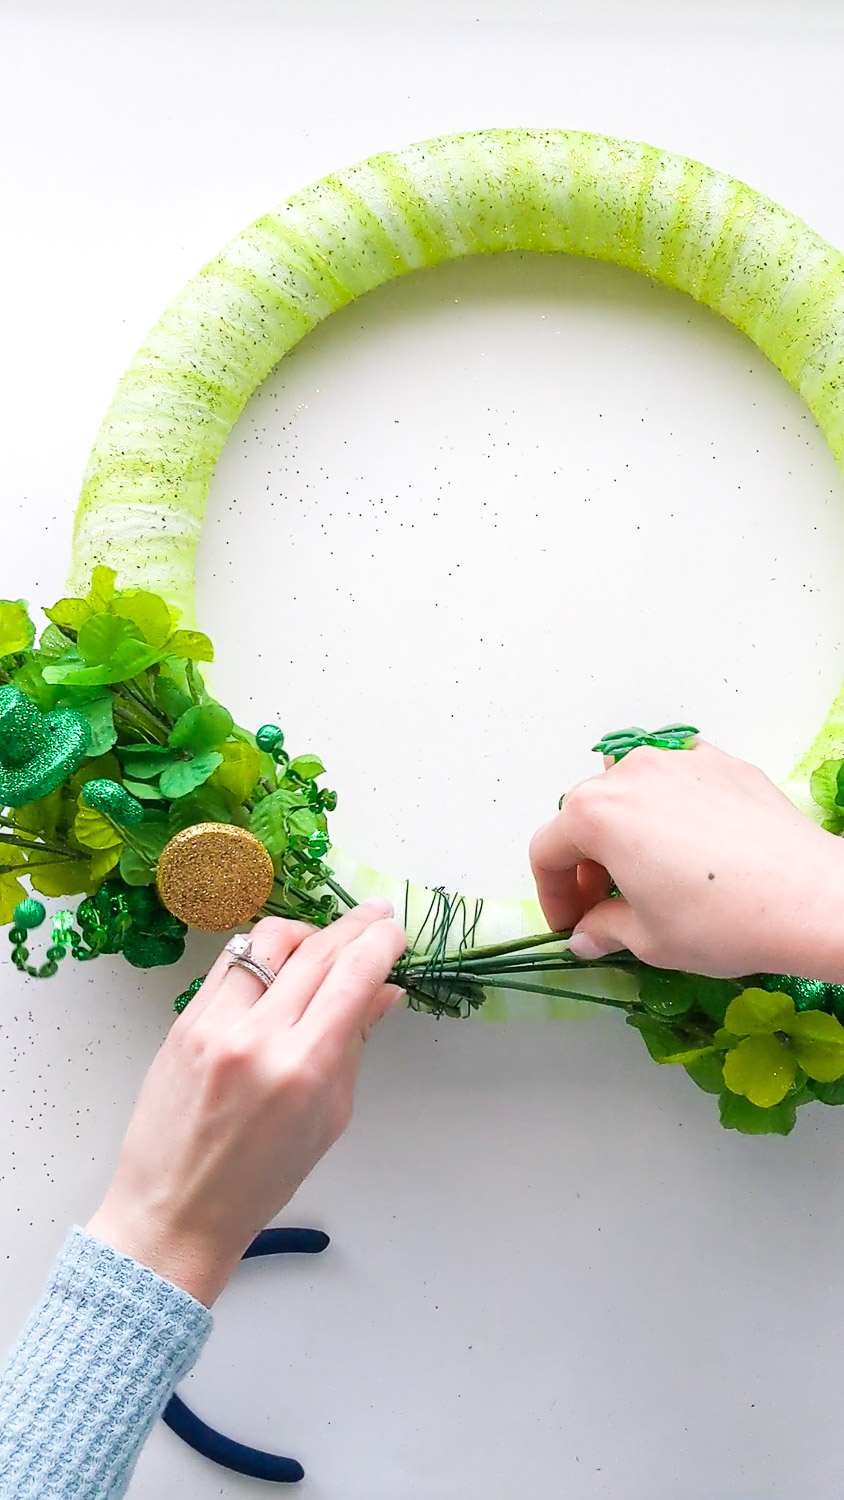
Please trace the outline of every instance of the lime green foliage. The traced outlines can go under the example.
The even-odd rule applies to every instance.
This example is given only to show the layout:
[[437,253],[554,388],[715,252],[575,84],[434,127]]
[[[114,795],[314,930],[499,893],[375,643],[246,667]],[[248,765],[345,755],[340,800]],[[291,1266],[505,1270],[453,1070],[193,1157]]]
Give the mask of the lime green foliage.
[[792,1090],[801,1075],[820,1083],[830,1083],[844,1076],[844,1028],[834,1016],[815,1010],[798,1013],[790,996],[750,987],[732,1001],[726,1012],[724,1029],[716,1034],[716,1044],[726,1049],[723,1071],[725,1086],[734,1094],[743,1096],[760,1109],[768,1109],[780,1104]]
[[35,629],[28,615],[27,604],[23,601],[0,601],[0,660],[15,656],[28,650],[32,645],[35,634]]
[[814,1099],[834,1105],[844,1103],[844,1027],[830,1009],[838,1004],[837,986],[813,986],[807,981],[785,978],[780,982],[793,986],[800,1010],[791,994],[775,990],[772,976],[763,976],[767,988],[731,980],[714,980],[699,976],[641,968],[639,982],[640,1007],[628,1013],[628,1023],[639,1032],[652,1058],[658,1063],[680,1065],[701,1091],[718,1096],[722,1126],[749,1134],[788,1134],[794,1126],[797,1107]]
[[169,658],[206,662],[214,659],[210,641],[200,633],[174,630],[176,614],[162,599],[145,590],[116,591],[114,570],[101,566],[95,568],[88,596],[83,599],[64,599],[46,613],[68,642],[59,657],[43,666],[43,680],[48,684],[62,684],[71,688],[99,687],[129,681]]
[[844,759],[824,760],[819,767],[812,772],[810,779],[810,790],[813,799],[825,814],[823,828],[835,834],[841,834],[844,829]]
[[[0,874],[0,925],[7,925],[13,921],[15,909],[20,901],[26,898],[26,890],[14,872],[7,872]],[[5,858],[5,849],[1,856]]]

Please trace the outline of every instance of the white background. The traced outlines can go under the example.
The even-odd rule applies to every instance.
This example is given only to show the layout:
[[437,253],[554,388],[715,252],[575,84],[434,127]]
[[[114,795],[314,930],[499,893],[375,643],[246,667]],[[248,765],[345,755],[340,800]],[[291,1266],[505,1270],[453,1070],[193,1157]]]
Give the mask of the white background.
[[[367,861],[409,877],[489,895],[527,894],[526,839],[568,783],[594,769],[587,747],[607,727],[687,716],[779,778],[816,729],[844,670],[841,484],[820,433],[783,381],[738,333],[683,298],[611,267],[512,257],[441,268],[387,288],[317,329],[250,405],[218,467],[198,568],[200,620],[219,643],[214,688],[245,723],[280,718],[297,748],[322,752],[341,795],[336,836]],[[355,1125],[282,1219],[328,1227],[335,1241],[320,1265],[247,1266],[218,1306],[216,1332],[189,1386],[197,1408],[234,1434],[303,1459],[308,1500],[611,1500],[824,1500],[840,1493],[844,1306],[841,1118],[816,1105],[787,1142],[719,1133],[712,1101],[669,1070],[659,1073],[612,1015],[564,1024],[466,1025],[392,1016],[368,1050]],[[340,165],[416,138],[490,125],[561,125],[648,140],[741,176],[844,245],[840,103],[844,39],[831,4],[600,4],[548,4],[227,5],[18,5],[0,4],[3,333],[0,594],[49,602],[62,591],[81,469],[116,380],[149,326],[201,262],[271,203]],[[212,951],[201,939],[178,970],[141,975],[108,961],[37,987],[5,967],[0,986],[0,1344],[11,1340],[68,1224],[89,1214],[107,1178],[138,1082],[168,1023],[170,1000]],[[140,1461],[132,1496],[258,1496],[258,1486],[211,1468],[159,1428]]]

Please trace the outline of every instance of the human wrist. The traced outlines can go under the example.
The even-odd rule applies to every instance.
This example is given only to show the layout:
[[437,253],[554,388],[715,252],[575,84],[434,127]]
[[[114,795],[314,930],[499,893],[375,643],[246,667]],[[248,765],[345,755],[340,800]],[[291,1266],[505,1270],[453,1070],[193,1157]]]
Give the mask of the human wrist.
[[139,1210],[129,1210],[110,1203],[108,1196],[85,1226],[87,1232],[121,1254],[126,1255],[210,1308],[224,1288],[242,1254],[243,1247],[223,1244],[220,1238],[185,1227],[178,1229],[158,1223],[154,1217]]
[[837,838],[818,829],[810,857],[789,873],[787,893],[778,904],[779,914],[772,927],[769,943],[770,951],[765,967],[768,972],[785,973],[829,983],[844,984],[844,844]]

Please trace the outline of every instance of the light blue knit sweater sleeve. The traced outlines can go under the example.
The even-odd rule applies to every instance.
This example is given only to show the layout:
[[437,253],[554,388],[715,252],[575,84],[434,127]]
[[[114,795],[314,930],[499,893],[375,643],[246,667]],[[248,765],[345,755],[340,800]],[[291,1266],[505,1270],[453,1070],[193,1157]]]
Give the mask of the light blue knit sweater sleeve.
[[211,1329],[211,1314],[201,1303],[144,1267],[77,1228],[70,1233],[52,1271],[44,1293],[0,1372],[0,1498],[7,1500],[114,1500],[124,1494],[141,1448],[176,1384],[193,1365]]

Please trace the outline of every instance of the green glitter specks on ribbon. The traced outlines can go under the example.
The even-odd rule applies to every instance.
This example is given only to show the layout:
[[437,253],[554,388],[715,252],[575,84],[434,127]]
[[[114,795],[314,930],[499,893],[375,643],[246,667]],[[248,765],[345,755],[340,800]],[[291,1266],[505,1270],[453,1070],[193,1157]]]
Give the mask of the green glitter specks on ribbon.
[[51,793],[81,765],[90,745],[90,730],[86,721],[74,711],[65,709],[43,714],[27,695],[12,685],[0,686],[0,806],[22,807]]

